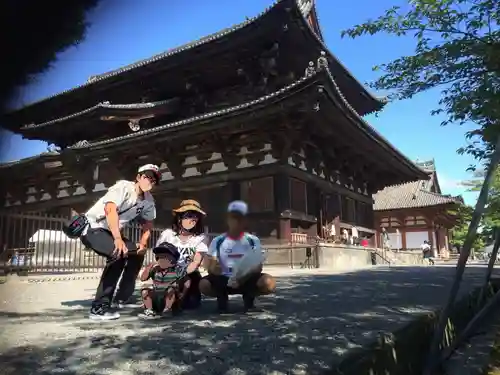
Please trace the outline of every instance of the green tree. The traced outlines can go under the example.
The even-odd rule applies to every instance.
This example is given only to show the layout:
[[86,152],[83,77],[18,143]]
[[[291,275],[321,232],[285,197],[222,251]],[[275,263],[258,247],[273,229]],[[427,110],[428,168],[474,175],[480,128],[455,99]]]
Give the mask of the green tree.
[[[493,229],[500,227],[500,168],[497,167],[492,179],[488,194],[487,205],[481,222],[482,234],[483,237],[486,242],[491,242],[493,239]],[[473,172],[473,177],[469,180],[462,182],[462,185],[472,192],[479,192],[484,180],[485,170],[477,170]]]
[[99,0],[44,1],[34,0],[15,1],[11,0],[3,0],[0,5],[0,20],[5,32],[1,33],[0,39],[2,47],[2,65],[0,83],[0,105],[4,110],[7,101],[11,98],[17,88],[26,84],[38,74],[45,72],[56,59],[58,53],[82,41],[87,27],[86,14],[98,4]]
[[[472,214],[475,208],[467,205],[460,205],[456,209],[449,211],[453,216],[457,217],[457,224],[453,227],[451,232],[452,236],[452,243],[459,246],[460,248],[463,246],[465,239],[467,235],[469,225],[472,218]],[[475,240],[473,244],[473,250],[479,250],[483,248],[485,243],[483,233],[477,233]]]
[[446,114],[446,119],[442,124],[473,122],[478,127],[466,134],[470,142],[467,146],[458,150],[459,153],[468,153],[479,159],[487,157],[491,152],[500,130],[500,0],[411,0],[408,7],[393,7],[377,18],[355,26],[342,32],[342,36],[355,37],[384,33],[400,36],[413,35],[415,40],[415,50],[412,54],[373,68],[383,73],[372,85],[373,89],[390,90],[392,99],[408,99],[419,93],[435,88],[440,87],[442,95],[439,104],[432,114]]

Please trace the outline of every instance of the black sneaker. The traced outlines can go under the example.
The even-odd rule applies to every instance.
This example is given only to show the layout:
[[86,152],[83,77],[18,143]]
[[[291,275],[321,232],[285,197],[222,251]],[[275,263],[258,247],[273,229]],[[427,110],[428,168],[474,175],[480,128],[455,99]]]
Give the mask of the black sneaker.
[[111,307],[111,308],[116,309],[123,309],[125,306],[125,301],[120,300],[116,300],[112,302]]
[[94,320],[106,321],[119,319],[120,318],[120,314],[118,312],[114,312],[110,311],[109,307],[105,305],[96,305],[91,307],[89,315],[89,319]]
[[220,296],[218,297],[217,298],[217,308],[218,312],[222,314],[227,313],[229,312],[228,305],[228,296]]
[[140,318],[145,319],[154,319],[158,317],[154,310],[150,309],[145,309],[143,312],[138,315]]
[[246,312],[247,311],[255,309],[255,297],[250,295],[243,295],[244,308]]

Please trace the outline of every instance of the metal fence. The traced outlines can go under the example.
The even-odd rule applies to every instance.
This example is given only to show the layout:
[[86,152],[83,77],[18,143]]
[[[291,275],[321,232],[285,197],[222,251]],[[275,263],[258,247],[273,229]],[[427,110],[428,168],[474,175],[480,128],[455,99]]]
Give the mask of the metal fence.
[[[63,224],[67,221],[67,217],[35,213],[28,213],[16,214],[11,213],[7,214],[0,214],[0,271],[24,273],[48,273],[95,272],[104,267],[105,259],[84,246],[79,239],[70,239],[62,232]],[[266,264],[272,266],[301,267],[318,267],[318,257],[314,246],[301,243],[287,246],[274,246],[266,249]],[[123,229],[124,235],[132,241],[138,242],[140,238],[142,229],[139,225],[131,225]],[[150,242],[155,244],[164,228],[153,228]],[[207,245],[218,234],[206,233],[206,239]],[[154,259],[152,252],[147,252],[145,262],[150,262]]]
[[[0,215],[0,268],[20,272],[94,272],[105,266],[105,259],[97,255],[90,249],[85,248],[79,239],[70,239],[62,232],[63,224],[67,221],[67,217],[32,213],[33,214],[8,214]],[[130,239],[138,242],[141,234],[141,228],[137,225],[125,227],[123,231],[125,236]],[[153,228],[152,233],[152,243],[156,242],[163,228]],[[152,255],[149,251],[147,255],[147,262],[152,261]]]

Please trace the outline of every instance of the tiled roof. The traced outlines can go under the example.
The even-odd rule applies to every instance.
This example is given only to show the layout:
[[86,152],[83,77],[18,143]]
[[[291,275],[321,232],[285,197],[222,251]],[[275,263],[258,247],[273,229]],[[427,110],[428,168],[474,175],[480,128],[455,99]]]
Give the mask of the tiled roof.
[[374,195],[374,210],[377,211],[391,210],[426,207],[457,203],[462,203],[460,197],[453,197],[448,195],[444,195],[425,190],[428,184],[428,180],[419,180],[398,185],[389,186],[375,194]]
[[[354,117],[353,126],[357,127],[364,132],[377,144],[398,159],[410,169],[415,177],[425,174],[421,169],[395,148],[382,136],[363,119],[349,103],[336,83],[335,79],[329,68],[325,53],[322,53],[313,68],[306,71],[306,75],[289,85],[280,89],[273,93],[266,95],[254,100],[213,112],[207,113],[153,128],[144,130],[118,137],[95,142],[88,142],[83,140],[74,145],[69,147],[69,149],[80,150],[85,150],[91,148],[102,148],[114,143],[127,141],[146,136],[152,136],[161,132],[166,131],[183,126],[214,119],[233,114],[275,101],[293,91],[322,79],[321,76],[326,77],[326,81],[330,83],[331,90],[336,99],[335,104]],[[23,159],[15,164],[24,163]]]
[[389,141],[379,133],[353,108],[345,97],[337,83],[329,67],[325,52],[322,52],[312,70],[307,72],[305,76],[289,85],[284,87],[277,91],[249,102],[208,113],[156,127],[101,141],[84,143],[86,145],[73,145],[68,148],[76,149],[102,147],[114,143],[151,135],[159,132],[168,130],[200,121],[204,121],[239,112],[270,101],[295,89],[305,83],[318,79],[319,74],[325,72],[327,79],[333,88],[334,94],[341,101],[340,106],[354,117],[353,126],[357,126],[362,131],[369,135],[370,138],[389,153],[398,159],[417,176],[425,177],[426,173],[418,167],[402,153],[389,143]]
[[0,163],[0,169],[5,169],[16,166],[24,164],[28,164],[31,162],[43,162],[44,160],[49,161],[51,161],[58,157],[61,154],[57,151],[47,151],[33,156],[20,159],[2,163]]
[[330,60],[344,71],[346,75],[359,84],[366,95],[376,103],[374,111],[379,110],[387,103],[386,98],[381,98],[376,96],[367,88],[358,81],[353,75],[328,48],[320,36],[314,30],[306,19],[309,13],[314,7],[314,1],[300,0],[274,0],[272,4],[259,14],[244,21],[197,40],[161,53],[153,56],[105,73],[92,76],[85,82],[79,85],[34,102],[23,108],[13,110],[11,113],[15,113],[50,100],[56,97],[59,97],[117,76],[123,73],[137,69],[185,52],[215,41],[241,30],[261,19],[266,15],[279,6],[287,7],[292,4],[297,7],[302,15],[302,21],[306,24],[319,45],[323,50],[327,52]]
[[330,87],[325,91],[330,97],[334,97],[333,101],[337,107],[343,110],[352,118],[352,126],[356,127],[367,134],[373,142],[404,164],[415,178],[427,176],[424,172],[392,145],[381,135],[363,119],[349,103],[343,94],[336,82],[334,77],[329,68],[325,53],[322,53],[315,64],[307,70],[304,76],[291,84],[272,93],[251,101],[216,111],[207,113],[171,123],[118,137],[95,142],[88,142],[83,140],[72,146],[67,149],[80,150],[86,150],[90,148],[104,148],[114,143],[130,141],[141,137],[150,136],[187,125],[192,125],[198,123],[220,118],[229,115],[234,115],[265,104],[269,104],[282,98],[290,93],[320,80],[330,84],[323,88]]

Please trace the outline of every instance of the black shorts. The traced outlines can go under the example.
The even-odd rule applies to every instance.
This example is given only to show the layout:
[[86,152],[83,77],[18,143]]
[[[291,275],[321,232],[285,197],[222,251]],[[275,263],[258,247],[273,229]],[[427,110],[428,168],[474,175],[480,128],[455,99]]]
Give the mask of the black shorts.
[[209,281],[212,287],[216,290],[220,289],[225,291],[229,294],[242,294],[253,293],[257,291],[257,282],[264,273],[255,273],[250,276],[243,284],[238,286],[238,288],[232,288],[227,286],[230,277],[223,275],[219,275],[209,274],[202,278]]
[[[86,234],[81,237],[81,241],[85,247],[92,249],[96,253],[109,259],[113,257],[113,253],[115,249],[114,240],[112,233],[108,230],[100,228],[89,228]],[[137,244],[123,237],[122,239],[124,242],[128,250],[128,252],[132,254],[137,252]]]

